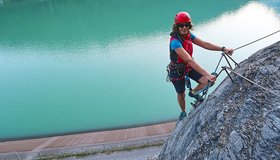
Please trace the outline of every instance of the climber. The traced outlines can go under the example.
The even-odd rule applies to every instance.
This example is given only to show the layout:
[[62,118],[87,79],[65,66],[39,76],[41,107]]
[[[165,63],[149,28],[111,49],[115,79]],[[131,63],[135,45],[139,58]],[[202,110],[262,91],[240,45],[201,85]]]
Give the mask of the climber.
[[189,13],[185,12],[180,12],[175,16],[174,23],[172,29],[169,47],[170,49],[170,58],[171,62],[168,66],[168,76],[170,80],[173,84],[177,93],[177,100],[182,112],[179,117],[179,121],[186,117],[185,106],[185,77],[186,75],[190,78],[197,82],[198,84],[194,89],[189,90],[189,96],[201,101],[202,97],[195,93],[200,90],[206,85],[208,84],[208,81],[214,82],[217,79],[212,75],[195,62],[192,57],[193,51],[193,43],[203,48],[214,51],[221,51],[229,55],[233,55],[233,49],[219,46],[202,40],[197,37],[190,32],[193,28],[192,21]]

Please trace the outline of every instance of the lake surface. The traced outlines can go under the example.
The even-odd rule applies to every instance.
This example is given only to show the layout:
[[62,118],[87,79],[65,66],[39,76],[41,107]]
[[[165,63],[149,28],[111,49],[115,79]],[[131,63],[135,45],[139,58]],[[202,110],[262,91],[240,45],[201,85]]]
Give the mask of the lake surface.
[[[163,122],[177,119],[180,112],[176,99],[176,94],[172,84],[165,81],[166,75],[166,66],[169,61],[169,35],[175,14],[180,11],[188,11],[192,16],[194,27],[193,33],[200,38],[222,46],[236,48],[280,29],[280,1],[276,0],[256,1],[257,2],[238,0],[227,2],[228,1],[209,0],[206,5],[204,1],[191,0],[178,2],[163,0],[78,0],[34,0],[12,1],[0,0],[0,115],[0,140],[8,140],[102,130],[135,126]],[[194,46],[194,57],[196,61],[210,72],[214,71],[220,57],[220,52],[208,51]],[[263,40],[238,50],[234,53],[233,57],[236,61],[240,62],[256,51],[279,40],[280,34],[276,34]],[[187,98],[188,111],[191,107],[189,103],[191,99]],[[221,82],[226,75],[222,75],[217,81]]]

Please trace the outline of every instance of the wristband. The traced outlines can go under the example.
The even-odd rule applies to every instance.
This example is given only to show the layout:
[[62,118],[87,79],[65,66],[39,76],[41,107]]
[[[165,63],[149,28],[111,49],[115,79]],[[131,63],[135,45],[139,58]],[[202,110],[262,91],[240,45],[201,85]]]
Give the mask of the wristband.
[[226,47],[223,46],[221,49],[221,50],[223,53]]

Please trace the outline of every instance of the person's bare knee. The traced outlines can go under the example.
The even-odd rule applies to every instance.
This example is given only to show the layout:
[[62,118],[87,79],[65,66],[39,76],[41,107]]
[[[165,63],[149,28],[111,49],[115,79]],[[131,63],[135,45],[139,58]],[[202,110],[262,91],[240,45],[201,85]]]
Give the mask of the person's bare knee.
[[177,94],[178,100],[184,100],[185,98],[185,93],[181,93],[183,94]]
[[207,76],[202,76],[198,81],[200,84],[205,86],[206,84],[207,86],[208,80],[206,77]]

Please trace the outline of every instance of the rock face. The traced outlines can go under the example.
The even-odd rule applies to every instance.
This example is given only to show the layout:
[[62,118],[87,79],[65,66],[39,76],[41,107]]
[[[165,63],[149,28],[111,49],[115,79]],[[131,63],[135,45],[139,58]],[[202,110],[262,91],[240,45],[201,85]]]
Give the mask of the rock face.
[[[192,110],[186,118],[182,121],[177,123],[176,127],[166,142],[158,158],[161,160],[199,160],[203,159],[212,160],[222,159],[226,160],[229,159],[233,160],[264,159],[262,160],[280,159],[280,98],[266,91],[231,73],[234,83],[227,77],[207,99],[207,100],[196,109]],[[280,41],[257,52],[241,63],[240,68],[236,68],[235,71],[280,96]]]

